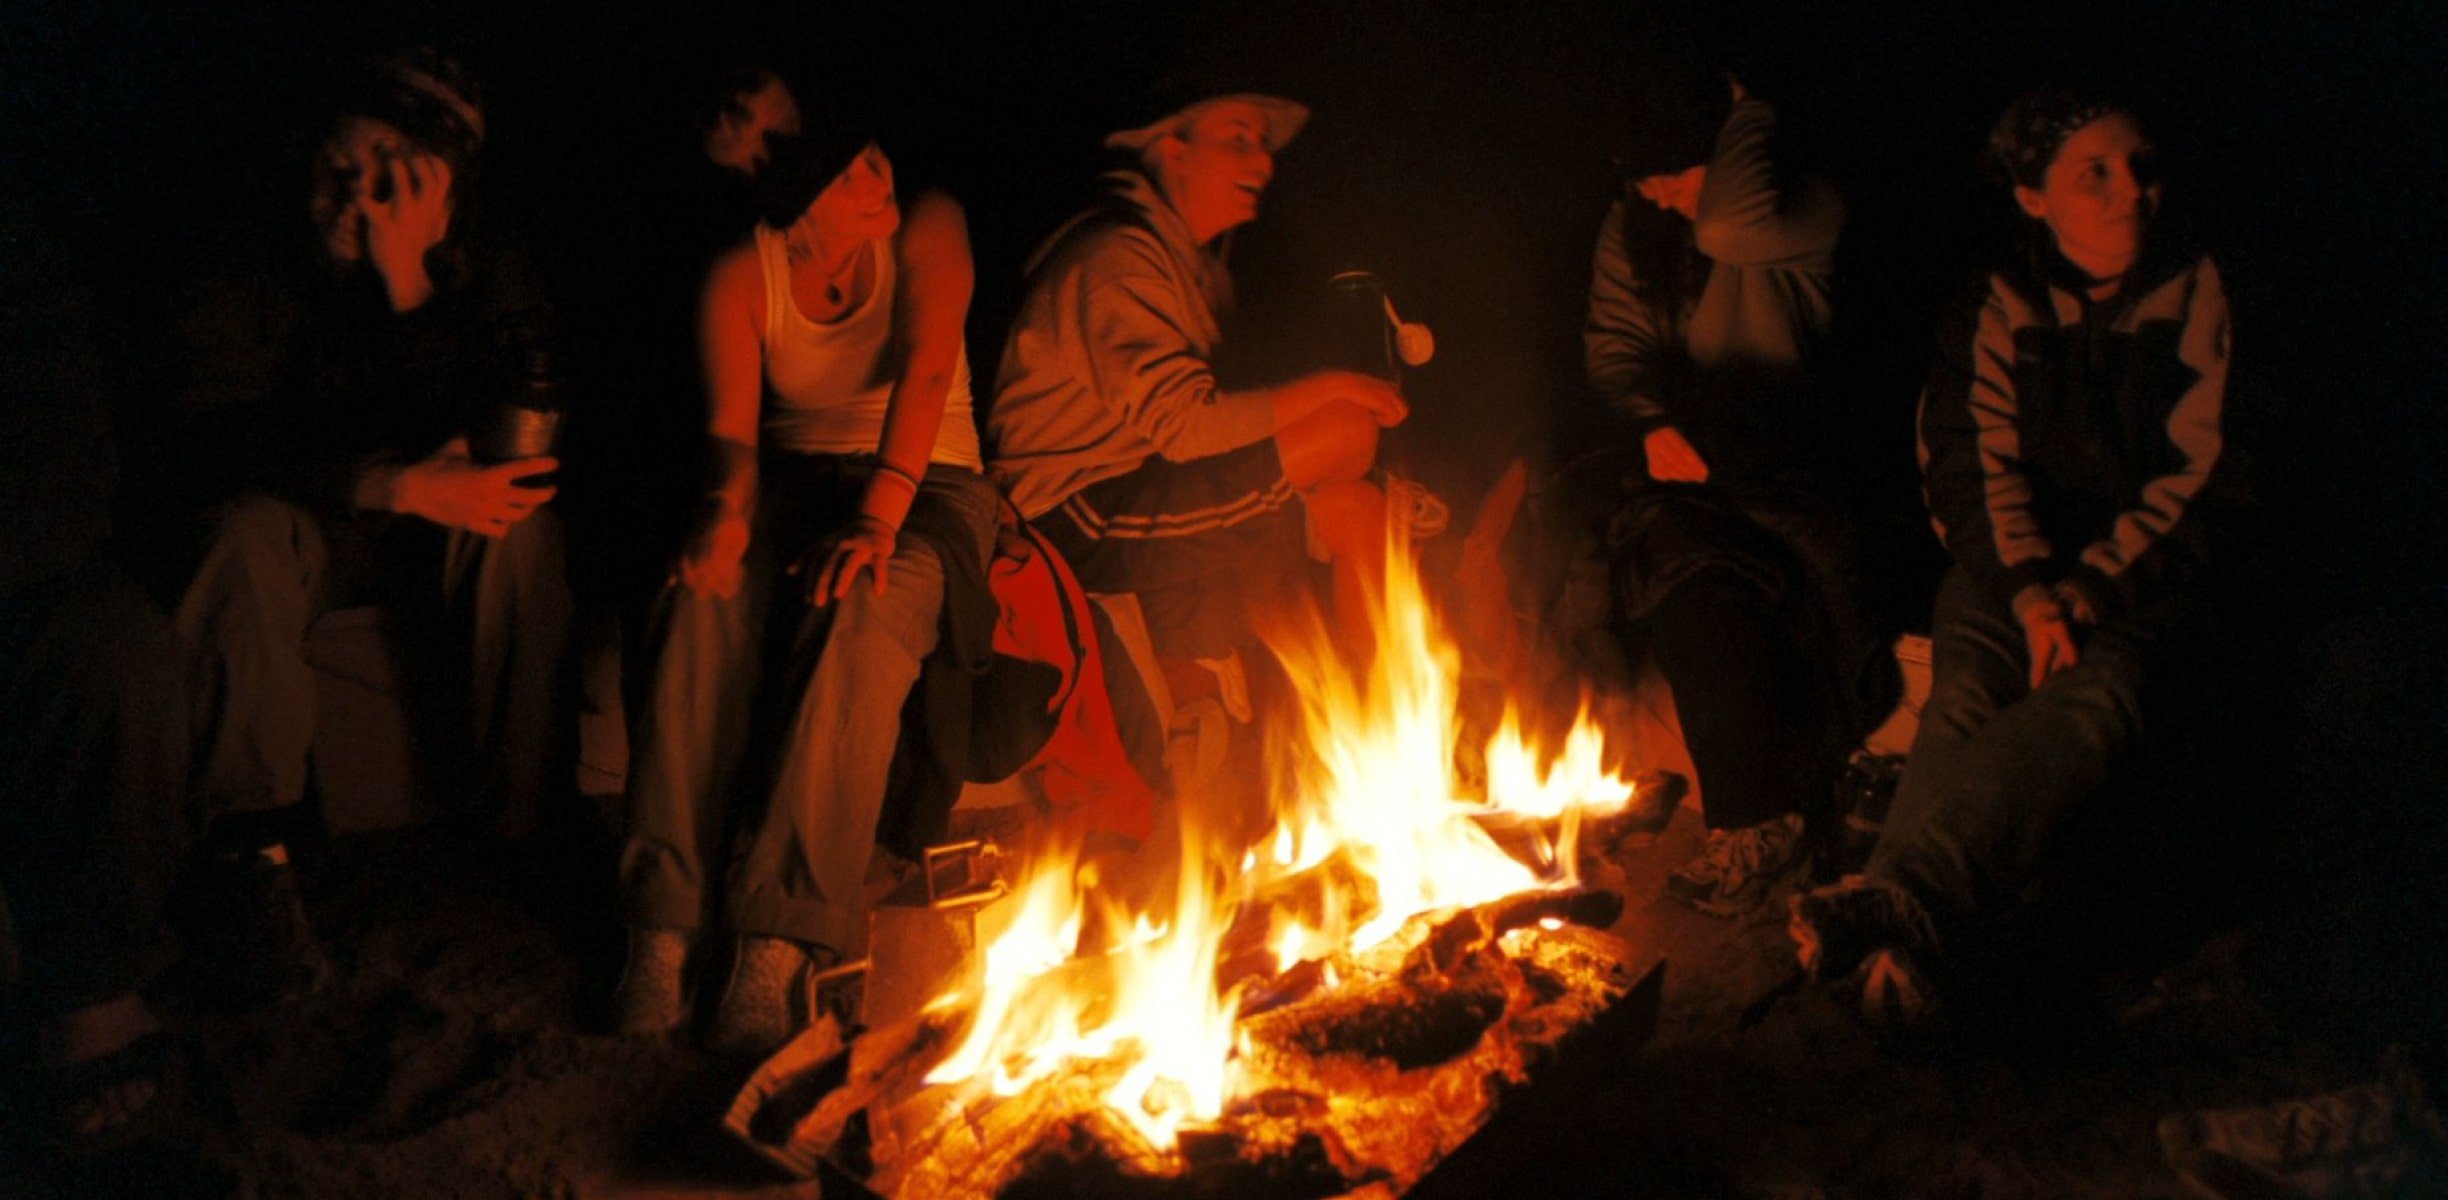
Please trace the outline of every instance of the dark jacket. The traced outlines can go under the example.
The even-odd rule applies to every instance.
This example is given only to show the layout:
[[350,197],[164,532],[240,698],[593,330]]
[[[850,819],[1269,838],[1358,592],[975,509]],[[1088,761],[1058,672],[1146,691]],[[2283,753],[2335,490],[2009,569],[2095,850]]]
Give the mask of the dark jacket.
[[2205,566],[2212,510],[2235,474],[2223,449],[2230,334],[2228,304],[2217,269],[2205,254],[2171,250],[2144,257],[2115,296],[2095,304],[2086,297],[2084,276],[2050,248],[2017,267],[1990,273],[1960,301],[1946,323],[1919,413],[1919,447],[1928,505],[1939,535],[1956,563],[2003,602],[2025,587],[2071,579],[2109,613],[2148,605],[2181,591]]
[[157,501],[190,515],[245,491],[266,490],[322,512],[346,512],[360,475],[371,466],[414,462],[467,432],[481,413],[516,394],[532,351],[553,345],[552,315],[528,259],[514,238],[470,229],[436,275],[434,297],[412,312],[393,314],[369,268],[335,274],[309,245],[228,260],[199,281],[179,306],[157,392],[166,406],[150,453]]
[[1693,265],[1689,278],[1641,280],[1627,242],[1627,208],[1651,202],[1628,192],[1609,211],[1596,246],[1584,337],[1586,374],[1595,398],[1632,441],[1658,425],[1673,423],[1698,447],[1718,479],[1766,474],[1811,461],[1825,449],[1826,399],[1816,380],[1832,322],[1832,265],[1846,210],[1839,195],[1820,180],[1789,182],[1776,158],[1777,119],[1769,105],[1751,99],[1735,106],[1715,141],[1691,230]]

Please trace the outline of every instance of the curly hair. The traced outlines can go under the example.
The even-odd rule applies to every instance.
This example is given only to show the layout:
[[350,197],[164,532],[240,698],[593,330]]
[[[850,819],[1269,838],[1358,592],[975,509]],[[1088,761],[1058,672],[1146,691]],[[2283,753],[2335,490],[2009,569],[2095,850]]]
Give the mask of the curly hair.
[[2084,126],[2112,113],[2131,115],[2129,107],[2114,99],[2060,86],[2028,91],[2011,102],[1987,138],[1983,160],[1984,172],[2001,189],[2041,187],[2046,170],[2068,138]]

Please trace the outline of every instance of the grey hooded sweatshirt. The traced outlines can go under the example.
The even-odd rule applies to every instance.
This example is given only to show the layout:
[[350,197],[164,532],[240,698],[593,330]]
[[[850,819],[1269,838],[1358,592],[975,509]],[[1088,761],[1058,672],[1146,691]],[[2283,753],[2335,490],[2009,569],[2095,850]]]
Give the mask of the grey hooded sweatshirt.
[[991,471],[1025,518],[1034,519],[1088,485],[1128,473],[1154,455],[1177,462],[1209,457],[1255,443],[1274,434],[1273,402],[1264,392],[1227,393],[1217,384],[1210,365],[1220,339],[1219,317],[1230,303],[1230,278],[1221,258],[1193,242],[1186,225],[1144,173],[1123,169],[1105,177],[1112,194],[1059,230],[1033,258],[1022,303],[1006,345],[989,422]]

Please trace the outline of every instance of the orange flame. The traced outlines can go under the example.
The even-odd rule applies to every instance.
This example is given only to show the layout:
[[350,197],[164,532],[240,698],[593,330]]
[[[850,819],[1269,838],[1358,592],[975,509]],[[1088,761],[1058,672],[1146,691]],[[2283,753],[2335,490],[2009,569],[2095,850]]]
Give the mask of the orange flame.
[[[1406,543],[1390,543],[1386,584],[1375,613],[1376,669],[1358,675],[1342,660],[1317,614],[1268,644],[1303,688],[1297,733],[1274,749],[1285,780],[1272,826],[1256,841],[1238,841],[1211,828],[1197,796],[1183,796],[1172,895],[1135,902],[1102,878],[1106,864],[1065,847],[1038,855],[988,947],[980,986],[940,997],[934,1007],[966,1006],[974,1012],[960,1046],[926,1078],[1013,1095],[1073,1063],[1094,1062],[1122,1068],[1103,1101],[1165,1155],[1186,1123],[1217,1120],[1233,1092],[1233,1035],[1241,990],[1216,979],[1222,945],[1245,911],[1300,885],[1301,905],[1263,910],[1265,958],[1274,971],[1379,944],[1414,916],[1574,881],[1572,834],[1579,816],[1621,810],[1632,786],[1605,767],[1605,739],[1584,708],[1556,756],[1540,755],[1510,710],[1487,748],[1487,795],[1467,795],[1453,768],[1462,728],[1456,714],[1459,656],[1428,604]],[[1498,815],[1561,822],[1557,841],[1536,847],[1545,866],[1534,868],[1500,847],[1481,821]]]

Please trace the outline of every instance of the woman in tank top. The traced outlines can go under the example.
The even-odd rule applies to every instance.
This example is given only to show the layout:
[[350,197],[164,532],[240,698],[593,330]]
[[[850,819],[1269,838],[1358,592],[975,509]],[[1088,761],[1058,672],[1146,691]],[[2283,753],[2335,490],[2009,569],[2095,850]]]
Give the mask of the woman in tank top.
[[962,209],[948,196],[932,191],[901,202],[887,155],[861,128],[830,114],[796,112],[764,141],[769,155],[755,175],[762,224],[712,264],[698,319],[714,470],[703,520],[676,564],[657,616],[650,696],[636,722],[629,836],[621,864],[632,951],[615,1002],[615,1022],[627,1032],[668,1031],[686,1018],[686,969],[710,927],[739,937],[710,1035],[717,1049],[763,1055],[806,1023],[806,978],[860,948],[866,927],[863,888],[907,697],[929,653],[989,644],[994,610],[983,583],[998,501],[982,473],[962,331],[974,277]]

